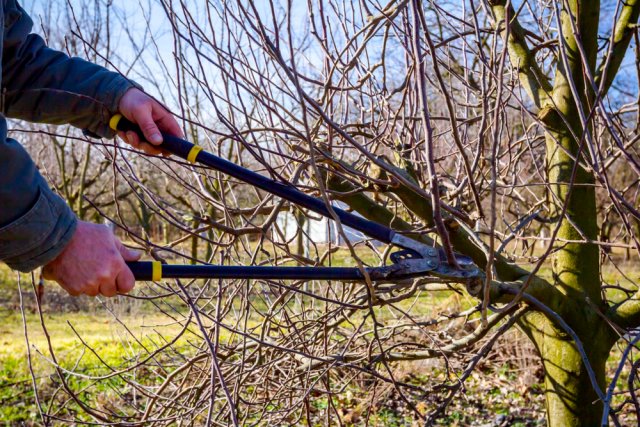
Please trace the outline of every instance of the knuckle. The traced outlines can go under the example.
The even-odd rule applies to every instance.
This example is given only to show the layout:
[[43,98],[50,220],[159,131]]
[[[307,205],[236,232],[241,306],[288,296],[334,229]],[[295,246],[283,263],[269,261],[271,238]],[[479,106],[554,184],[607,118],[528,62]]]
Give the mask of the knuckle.
[[112,270],[112,268],[108,268],[104,267],[99,269],[96,273],[96,277],[99,282],[105,281],[109,280],[112,276],[113,275]]
[[145,103],[143,102],[139,102],[139,101],[134,103],[131,107],[131,112],[135,115],[147,114],[148,109]]
[[49,267],[44,267],[42,271],[42,275],[44,279],[49,280],[54,280],[55,278],[55,277],[53,273],[53,269]]
[[112,297],[116,295],[116,291],[113,286],[103,286],[101,289],[101,294],[107,297]]
[[99,288],[97,283],[95,282],[88,282],[84,287],[80,293],[87,295],[92,297],[97,295],[98,293]]
[[146,122],[140,126],[144,133],[152,132],[156,130],[156,125],[152,122]]

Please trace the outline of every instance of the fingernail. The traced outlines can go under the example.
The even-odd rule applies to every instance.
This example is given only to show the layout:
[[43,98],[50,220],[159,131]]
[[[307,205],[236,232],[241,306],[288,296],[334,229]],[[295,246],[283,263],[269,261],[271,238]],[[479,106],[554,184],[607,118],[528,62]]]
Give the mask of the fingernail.
[[150,142],[158,144],[162,143],[163,140],[161,135],[159,133],[155,133],[150,136],[151,141]]

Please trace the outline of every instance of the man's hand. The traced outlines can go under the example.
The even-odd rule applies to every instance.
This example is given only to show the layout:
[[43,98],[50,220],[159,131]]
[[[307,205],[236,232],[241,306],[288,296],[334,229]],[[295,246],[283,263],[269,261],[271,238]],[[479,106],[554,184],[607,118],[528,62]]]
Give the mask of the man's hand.
[[136,88],[132,88],[127,91],[120,100],[119,106],[119,110],[122,115],[131,121],[139,125],[143,132],[147,141],[152,144],[141,141],[136,132],[119,132],[118,135],[124,140],[135,148],[143,151],[148,154],[159,155],[163,152],[154,146],[162,143],[162,138],[160,130],[182,138],[183,134],[181,129],[172,114],[167,111],[163,106],[152,98]]
[[101,294],[108,297],[114,296],[118,293],[128,293],[135,286],[135,278],[124,261],[137,261],[142,254],[124,247],[106,226],[79,221],[74,235],[63,251],[58,257],[45,266],[43,270],[45,279],[55,281],[71,295],[76,296],[83,294],[94,296]]

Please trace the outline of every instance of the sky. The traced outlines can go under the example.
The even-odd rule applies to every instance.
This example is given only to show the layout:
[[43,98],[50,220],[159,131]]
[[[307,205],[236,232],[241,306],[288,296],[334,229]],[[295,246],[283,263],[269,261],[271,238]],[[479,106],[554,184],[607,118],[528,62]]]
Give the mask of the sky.
[[[155,38],[159,41],[157,48],[163,58],[172,58],[173,44],[173,38],[168,30],[169,26],[164,10],[159,4],[159,0],[112,0],[113,7],[122,25],[126,26],[131,33],[133,39],[143,40],[146,27],[144,20],[143,10],[150,14],[149,18],[150,26]],[[626,58],[616,85],[621,91],[616,98],[622,103],[631,101],[638,93],[638,84],[633,55],[630,49]],[[32,16],[36,22],[35,32],[41,32],[40,18],[46,16],[45,9],[56,1],[28,0],[22,0],[22,5]],[[618,0],[601,0],[602,15],[599,33],[601,37],[608,37],[612,25],[612,17]],[[120,28],[115,39],[119,46],[118,53],[121,57],[120,64],[132,64],[134,56],[125,32]],[[82,4],[91,4],[95,1],[103,3],[107,0],[68,0],[78,15],[82,13]],[[205,0],[186,0],[190,12],[196,15],[206,2]],[[144,78],[149,73],[149,69],[142,70],[134,64],[129,76],[134,79]],[[306,17],[306,1],[294,1],[294,10],[298,8],[302,18],[301,23]],[[267,2],[263,0],[255,0],[254,4],[268,16]],[[56,23],[65,26],[64,19],[60,19],[55,22],[46,22],[54,33]],[[517,11],[521,4],[521,0],[514,0],[514,5]],[[68,33],[70,28],[61,28],[60,33]],[[156,74],[153,69],[153,61],[149,61],[152,74]],[[217,5],[221,0],[209,0]],[[163,91],[170,91],[172,87],[164,87]],[[67,0],[58,0],[59,4],[64,4]],[[152,93],[158,97],[163,94]],[[139,82],[145,86],[145,82]]]

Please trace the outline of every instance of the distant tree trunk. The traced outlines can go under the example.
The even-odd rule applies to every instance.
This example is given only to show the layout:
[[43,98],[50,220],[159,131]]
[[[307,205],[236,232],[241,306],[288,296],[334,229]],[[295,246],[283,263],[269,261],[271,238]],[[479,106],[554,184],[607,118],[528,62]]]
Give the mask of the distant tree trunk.
[[193,234],[191,237],[191,257],[190,264],[195,265],[198,259],[198,243],[200,238],[199,234],[195,232],[198,228],[201,222],[197,219],[195,217],[192,222],[192,227],[194,231]]
[[306,218],[304,214],[301,210],[297,210],[295,216],[296,214],[297,223],[296,248],[296,254],[299,256],[305,256],[305,237],[303,232],[305,228]]

